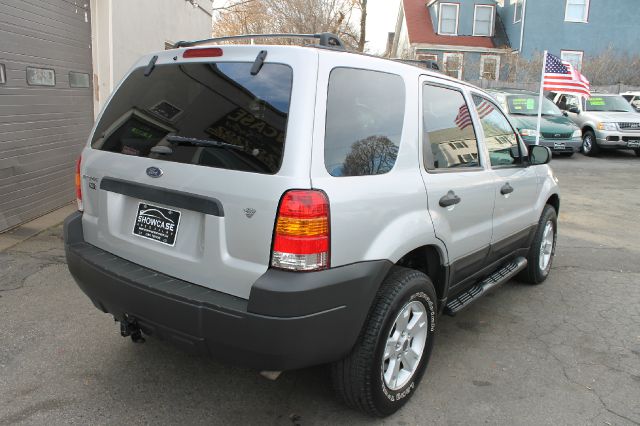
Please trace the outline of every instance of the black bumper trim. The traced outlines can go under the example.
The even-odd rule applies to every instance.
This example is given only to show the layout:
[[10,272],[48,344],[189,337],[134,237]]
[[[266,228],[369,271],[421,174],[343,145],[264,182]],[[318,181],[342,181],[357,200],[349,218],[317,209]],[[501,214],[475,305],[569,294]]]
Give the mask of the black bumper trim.
[[144,333],[170,341],[190,352],[209,354],[224,361],[265,370],[288,370],[335,361],[348,353],[357,339],[379,285],[392,265],[389,261],[364,262],[318,272],[302,273],[269,270],[255,283],[249,300],[243,299],[170,277],[133,263],[86,243],[83,238],[81,213],[75,213],[66,219],[64,230],[65,248],[69,270],[79,286],[97,308],[121,321],[126,315],[135,318]]

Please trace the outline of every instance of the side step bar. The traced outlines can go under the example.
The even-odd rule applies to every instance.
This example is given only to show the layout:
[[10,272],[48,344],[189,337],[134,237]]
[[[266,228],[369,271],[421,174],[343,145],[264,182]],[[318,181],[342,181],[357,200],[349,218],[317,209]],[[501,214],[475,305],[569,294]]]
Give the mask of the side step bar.
[[448,302],[445,308],[444,313],[452,316],[470,305],[489,291],[507,282],[527,266],[527,260],[523,257],[518,257],[469,289]]

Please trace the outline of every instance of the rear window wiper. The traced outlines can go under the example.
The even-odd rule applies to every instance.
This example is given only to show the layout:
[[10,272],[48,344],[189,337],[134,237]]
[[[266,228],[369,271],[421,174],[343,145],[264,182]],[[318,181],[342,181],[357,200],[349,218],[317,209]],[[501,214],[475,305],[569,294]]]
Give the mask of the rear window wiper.
[[227,148],[231,148],[240,150],[244,150],[244,147],[216,140],[208,139],[204,139],[188,137],[174,135],[170,135],[166,137],[167,142],[178,144],[188,144],[196,146],[218,147]]

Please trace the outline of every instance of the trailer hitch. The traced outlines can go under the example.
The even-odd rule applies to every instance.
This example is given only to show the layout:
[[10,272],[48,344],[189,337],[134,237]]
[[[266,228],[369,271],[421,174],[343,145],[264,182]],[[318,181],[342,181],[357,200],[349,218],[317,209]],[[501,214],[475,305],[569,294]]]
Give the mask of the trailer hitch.
[[124,319],[120,321],[120,328],[121,336],[126,337],[130,336],[132,341],[135,343],[144,343],[145,339],[142,335],[141,329],[138,324],[136,319],[125,314]]

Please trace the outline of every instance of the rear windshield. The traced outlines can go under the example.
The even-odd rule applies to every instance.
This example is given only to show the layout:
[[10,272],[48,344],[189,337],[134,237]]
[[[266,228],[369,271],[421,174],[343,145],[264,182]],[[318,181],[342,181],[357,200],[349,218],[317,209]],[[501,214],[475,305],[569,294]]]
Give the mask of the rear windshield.
[[265,64],[256,76],[250,74],[252,63],[190,63],[183,64],[157,65],[149,76],[144,76],[144,68],[137,69],[124,81],[110,102],[98,124],[91,144],[93,148],[122,154],[197,165],[259,173],[274,174],[279,170],[282,160],[292,83],[292,71],[289,66],[280,64]]

